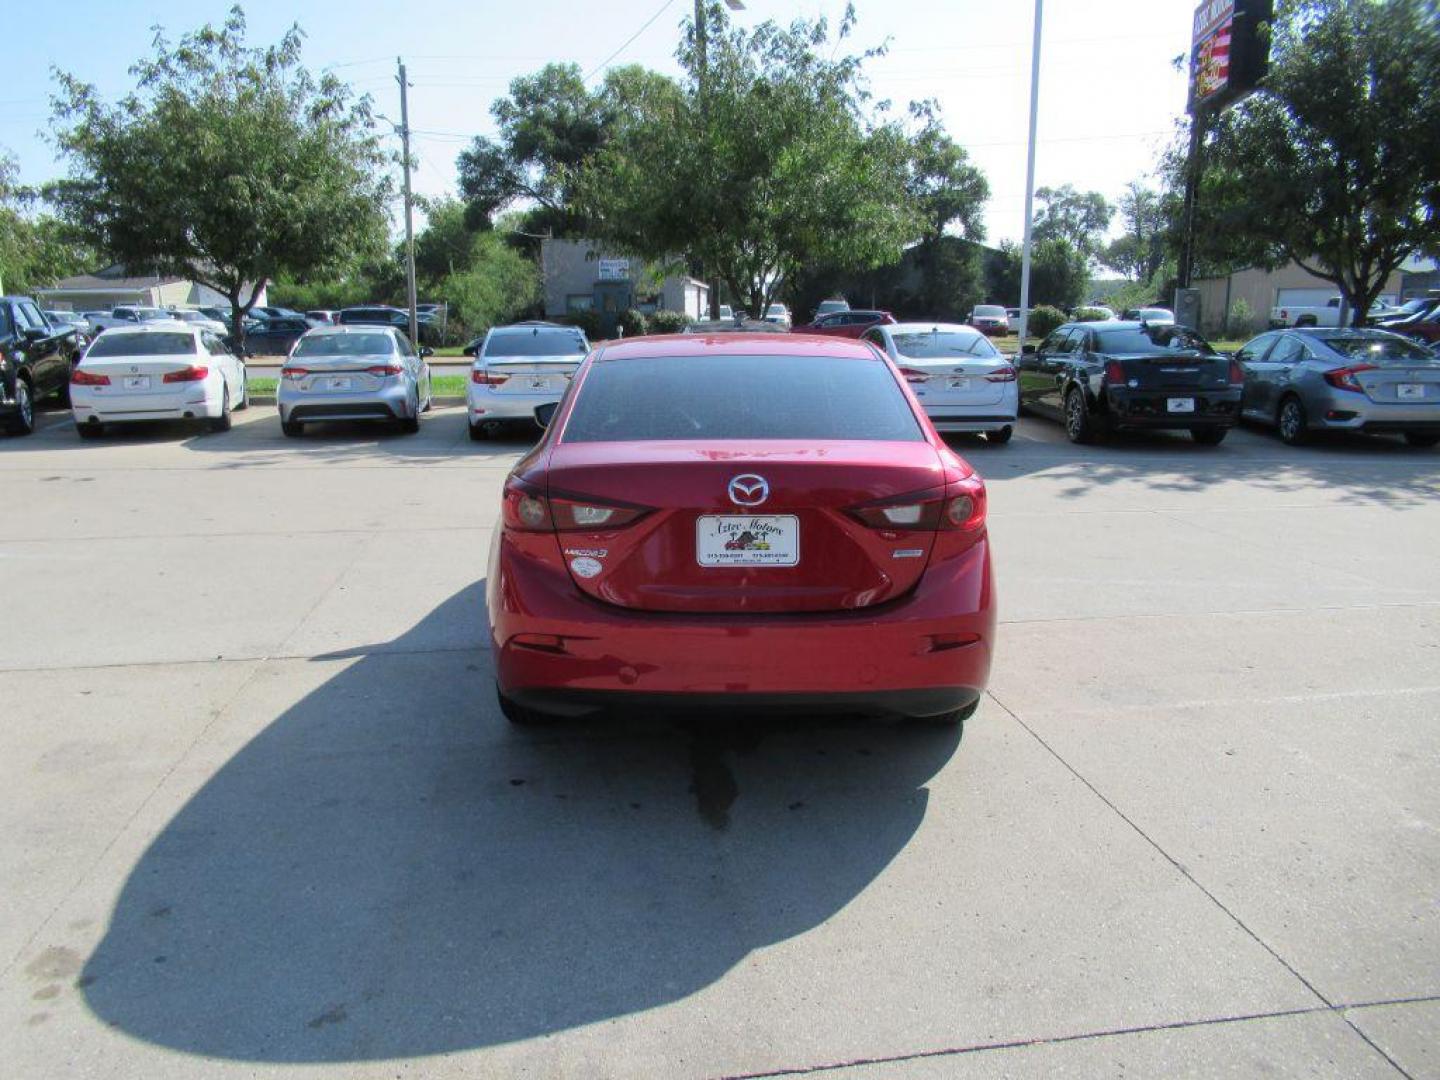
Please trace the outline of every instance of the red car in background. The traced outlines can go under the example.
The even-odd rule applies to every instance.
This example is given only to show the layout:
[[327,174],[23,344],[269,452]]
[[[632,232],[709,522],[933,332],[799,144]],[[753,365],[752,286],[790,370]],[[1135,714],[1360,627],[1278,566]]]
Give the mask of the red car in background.
[[1404,318],[1379,320],[1376,324],[1379,328],[1410,337],[1414,340],[1429,344],[1440,342],[1440,302]]
[[993,305],[978,305],[972,309],[969,324],[988,336],[1003,336],[1009,333],[1009,317],[1007,311],[1003,306]]
[[601,345],[582,363],[563,402],[536,409],[547,433],[508,475],[491,551],[487,596],[498,697],[503,714],[516,724],[625,706],[888,714],[958,725],[974,711],[988,677],[996,617],[983,481],[936,433],[893,363],[866,344],[780,335],[652,336]]
[[896,320],[889,312],[876,310],[849,310],[816,317],[812,322],[792,328],[792,333],[811,334],[840,337],[859,338],[871,327],[883,324],[895,324]]

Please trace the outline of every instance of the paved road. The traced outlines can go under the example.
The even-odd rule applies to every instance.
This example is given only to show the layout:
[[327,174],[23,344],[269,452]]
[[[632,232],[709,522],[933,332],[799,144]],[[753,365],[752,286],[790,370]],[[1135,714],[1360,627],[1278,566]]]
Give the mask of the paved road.
[[859,725],[682,728],[639,716],[619,727],[508,731],[491,699],[480,584],[500,484],[521,443],[470,444],[459,409],[438,410],[415,438],[352,427],[283,440],[272,409],[253,408],[226,436],[160,428],[81,445],[58,412],[33,439],[0,441],[3,737],[0,759],[0,1072],[14,1077],[776,1076],[1440,1076],[1440,545],[1440,453],[1355,441],[1296,452],[1246,431],[1212,451],[1163,435],[1078,451],[1047,424],[1028,421],[1008,448],[970,447],[990,483],[1003,623],[992,692],[963,735]]

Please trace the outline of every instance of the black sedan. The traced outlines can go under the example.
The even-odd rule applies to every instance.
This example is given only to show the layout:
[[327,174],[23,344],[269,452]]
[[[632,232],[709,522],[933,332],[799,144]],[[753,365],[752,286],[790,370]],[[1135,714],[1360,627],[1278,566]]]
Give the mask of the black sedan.
[[1185,327],[1126,321],[1066,323],[1047,336],[1039,346],[1025,346],[1019,363],[1020,409],[1061,421],[1072,442],[1085,443],[1118,428],[1185,429],[1202,445],[1217,445],[1237,422],[1245,375],[1237,362],[1216,352],[1199,334]]

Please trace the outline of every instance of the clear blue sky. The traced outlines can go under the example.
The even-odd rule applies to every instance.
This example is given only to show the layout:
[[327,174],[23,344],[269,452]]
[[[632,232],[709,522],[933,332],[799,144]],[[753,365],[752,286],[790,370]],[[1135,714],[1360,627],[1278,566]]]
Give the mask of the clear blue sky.
[[[455,156],[472,134],[492,131],[489,106],[514,77],[552,60],[574,60],[590,72],[659,11],[651,25],[615,59],[673,72],[679,21],[694,5],[687,0],[613,0],[600,4],[537,0],[524,4],[469,0],[413,0],[405,5],[338,0],[247,3],[251,42],[273,41],[294,21],[307,32],[306,63],[315,68],[328,66],[376,99],[378,110],[398,119],[395,56],[404,55],[412,78],[411,119],[420,166],[414,183],[424,195],[453,190]],[[1128,180],[1149,172],[1184,106],[1185,81],[1170,61],[1188,48],[1192,0],[1047,0],[1036,186],[1068,183],[1115,198]],[[948,128],[986,172],[993,191],[986,218],[989,241],[1018,237],[1022,229],[1032,3],[1028,0],[857,0],[857,44],[870,45],[889,39],[891,52],[869,68],[875,96],[903,104],[923,96],[939,98]],[[126,70],[149,46],[152,25],[163,24],[172,38],[207,21],[221,21],[230,4],[209,0],[177,5],[145,0],[68,0],[49,14],[26,20],[24,35],[11,41],[0,105],[0,145],[17,156],[24,182],[39,183],[62,171],[42,135],[47,127],[51,65],[58,65],[116,97],[132,86]],[[825,14],[838,19],[843,0],[747,0],[747,10],[732,17],[749,22]]]

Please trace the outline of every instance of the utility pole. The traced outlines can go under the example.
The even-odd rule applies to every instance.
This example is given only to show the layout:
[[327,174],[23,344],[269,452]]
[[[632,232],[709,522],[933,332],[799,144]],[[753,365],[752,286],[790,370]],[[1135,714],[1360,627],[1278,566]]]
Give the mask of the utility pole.
[[1016,350],[1022,352],[1028,328],[1033,215],[1034,174],[1035,170],[1039,78],[1042,34],[1043,0],[1035,0],[1029,128],[1022,263],[1019,336]]
[[[708,128],[708,31],[705,10],[706,0],[695,0],[694,10],[696,50],[697,90],[702,124],[702,128]],[[719,280],[717,276],[708,282],[709,315],[712,319],[719,317]],[[725,0],[726,6],[733,11],[745,10],[744,0]],[[764,317],[761,312],[756,318]],[[701,271],[703,276],[704,268],[702,264]]]
[[409,325],[409,334],[412,345],[418,350],[419,344],[412,203],[410,141],[410,130],[408,122],[408,85],[405,66],[402,59],[397,57],[398,74],[397,79],[400,89],[401,122],[400,133],[402,140],[404,209],[407,259],[407,290]]

